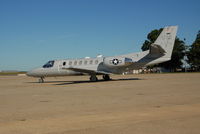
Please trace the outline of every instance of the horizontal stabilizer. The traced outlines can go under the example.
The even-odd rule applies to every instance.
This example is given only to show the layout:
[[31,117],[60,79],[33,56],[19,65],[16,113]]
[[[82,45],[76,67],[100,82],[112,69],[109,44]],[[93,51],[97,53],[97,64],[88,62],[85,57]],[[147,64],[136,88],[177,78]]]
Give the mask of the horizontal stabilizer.
[[152,44],[150,48],[150,54],[157,54],[162,55],[167,52],[161,47],[161,46],[156,44]]

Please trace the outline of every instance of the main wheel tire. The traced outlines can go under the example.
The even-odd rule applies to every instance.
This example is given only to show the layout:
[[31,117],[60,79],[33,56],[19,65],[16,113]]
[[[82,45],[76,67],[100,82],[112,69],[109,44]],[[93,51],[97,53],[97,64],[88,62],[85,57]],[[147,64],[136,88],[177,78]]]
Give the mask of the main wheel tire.
[[109,75],[103,75],[103,79],[106,81],[111,80]]
[[94,75],[93,74],[90,78],[90,81],[94,82],[98,81],[98,78]]

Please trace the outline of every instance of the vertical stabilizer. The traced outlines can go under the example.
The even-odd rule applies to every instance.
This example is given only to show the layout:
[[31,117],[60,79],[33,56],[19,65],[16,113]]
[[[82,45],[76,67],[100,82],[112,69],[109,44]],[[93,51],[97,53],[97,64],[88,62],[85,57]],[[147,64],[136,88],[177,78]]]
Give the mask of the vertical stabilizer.
[[172,53],[175,41],[177,31],[178,27],[179,26],[167,26],[169,27],[165,27],[159,36],[153,44],[151,45],[150,54],[162,54],[164,55],[163,58],[169,59],[170,61]]

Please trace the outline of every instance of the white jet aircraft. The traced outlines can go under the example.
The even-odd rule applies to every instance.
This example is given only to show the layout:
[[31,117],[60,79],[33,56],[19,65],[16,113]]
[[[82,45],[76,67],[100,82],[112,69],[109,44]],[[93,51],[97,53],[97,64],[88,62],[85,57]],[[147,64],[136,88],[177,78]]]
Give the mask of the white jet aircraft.
[[98,81],[96,75],[103,75],[103,79],[106,80],[110,80],[110,74],[121,74],[127,70],[128,69],[138,69],[143,67],[160,63],[165,62],[171,60],[171,57],[178,27],[176,26],[168,26],[170,27],[165,27],[159,36],[153,44],[151,44],[150,50],[145,51],[136,53],[133,53],[115,56],[109,57],[98,56],[95,58],[90,58],[88,57],[80,59],[76,59],[56,60],[52,60],[48,62],[40,68],[37,68],[28,72],[27,73],[28,76],[36,77],[40,77],[39,82],[44,82],[44,78],[47,77],[63,76],[72,75],[77,75],[86,74],[90,75],[90,81]]

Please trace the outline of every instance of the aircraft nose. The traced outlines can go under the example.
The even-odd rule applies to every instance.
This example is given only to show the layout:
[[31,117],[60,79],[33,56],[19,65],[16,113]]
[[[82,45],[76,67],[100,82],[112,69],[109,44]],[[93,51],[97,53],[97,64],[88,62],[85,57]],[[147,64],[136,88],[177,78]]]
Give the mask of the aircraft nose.
[[34,69],[29,71],[25,74],[28,76],[37,77],[38,73],[38,69]]
[[34,75],[34,71],[32,70],[29,71],[25,74],[28,76],[33,76]]

